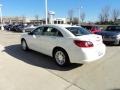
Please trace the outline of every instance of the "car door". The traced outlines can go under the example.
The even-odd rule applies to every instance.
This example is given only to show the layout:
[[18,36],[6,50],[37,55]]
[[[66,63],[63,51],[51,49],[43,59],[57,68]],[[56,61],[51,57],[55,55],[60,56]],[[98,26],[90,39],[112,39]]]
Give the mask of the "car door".
[[40,35],[39,39],[41,42],[41,46],[42,52],[50,56],[52,56],[52,52],[53,48],[57,46],[59,43],[59,41],[62,41],[63,36],[61,32],[57,29],[56,28],[47,26],[48,27],[44,27],[44,31],[43,29],[41,36]]
[[29,34],[27,38],[28,44],[30,49],[41,52],[40,49],[41,51],[41,42],[39,38],[40,38],[42,31],[44,27],[39,27],[37,28],[31,32]]

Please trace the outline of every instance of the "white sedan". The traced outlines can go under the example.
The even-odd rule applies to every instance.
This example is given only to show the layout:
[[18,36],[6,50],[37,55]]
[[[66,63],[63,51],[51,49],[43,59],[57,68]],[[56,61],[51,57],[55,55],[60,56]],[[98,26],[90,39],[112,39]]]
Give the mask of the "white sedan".
[[43,25],[38,27],[31,32],[27,34],[23,34],[21,37],[21,45],[23,50],[26,50],[31,49],[36,51],[47,55],[53,57],[55,61],[59,66],[63,66],[68,65],[70,62],[75,63],[85,63],[97,60],[104,56],[106,49],[106,48],[102,41],[102,37],[99,35],[92,34],[83,28],[79,26],[63,25]]

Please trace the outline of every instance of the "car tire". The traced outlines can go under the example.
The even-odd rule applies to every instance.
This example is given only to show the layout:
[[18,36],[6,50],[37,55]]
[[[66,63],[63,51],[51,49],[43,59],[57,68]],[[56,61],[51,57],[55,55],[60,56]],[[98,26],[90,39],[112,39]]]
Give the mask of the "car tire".
[[117,45],[118,46],[120,46],[120,39],[119,42]]
[[58,48],[59,49],[55,49],[53,55],[53,59],[54,57],[55,62],[58,66],[62,66],[61,67],[69,65],[70,63],[69,57],[67,53],[64,49]]
[[27,51],[28,50],[28,46],[25,40],[23,40],[25,39],[21,40],[21,46],[24,51]]
[[25,33],[25,29],[24,30],[23,28],[22,33]]

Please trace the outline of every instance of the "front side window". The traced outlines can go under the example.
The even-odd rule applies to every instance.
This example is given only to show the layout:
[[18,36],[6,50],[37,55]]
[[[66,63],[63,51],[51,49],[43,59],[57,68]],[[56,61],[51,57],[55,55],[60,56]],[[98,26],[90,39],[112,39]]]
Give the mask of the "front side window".
[[50,27],[44,27],[44,29],[42,33],[42,35],[47,36],[56,36],[63,37],[62,33],[58,30],[56,28]]
[[44,28],[43,27],[39,27],[31,32],[35,35],[41,35],[42,31]]
[[73,34],[76,36],[87,35],[87,34],[91,34],[89,31],[81,27],[68,27],[65,29],[67,29]]

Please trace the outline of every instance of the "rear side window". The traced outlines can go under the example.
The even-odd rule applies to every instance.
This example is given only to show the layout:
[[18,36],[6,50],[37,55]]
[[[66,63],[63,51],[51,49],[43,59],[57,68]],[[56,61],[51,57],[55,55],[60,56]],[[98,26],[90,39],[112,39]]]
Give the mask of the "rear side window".
[[90,26],[81,26],[86,29],[91,30],[92,27]]
[[88,34],[92,34],[90,32],[83,28],[79,27],[69,27],[65,28],[67,29],[73,34],[76,36],[87,35]]
[[47,36],[54,36],[63,37],[62,33],[58,30],[56,28],[50,27],[44,27],[44,29],[42,33],[42,35]]

